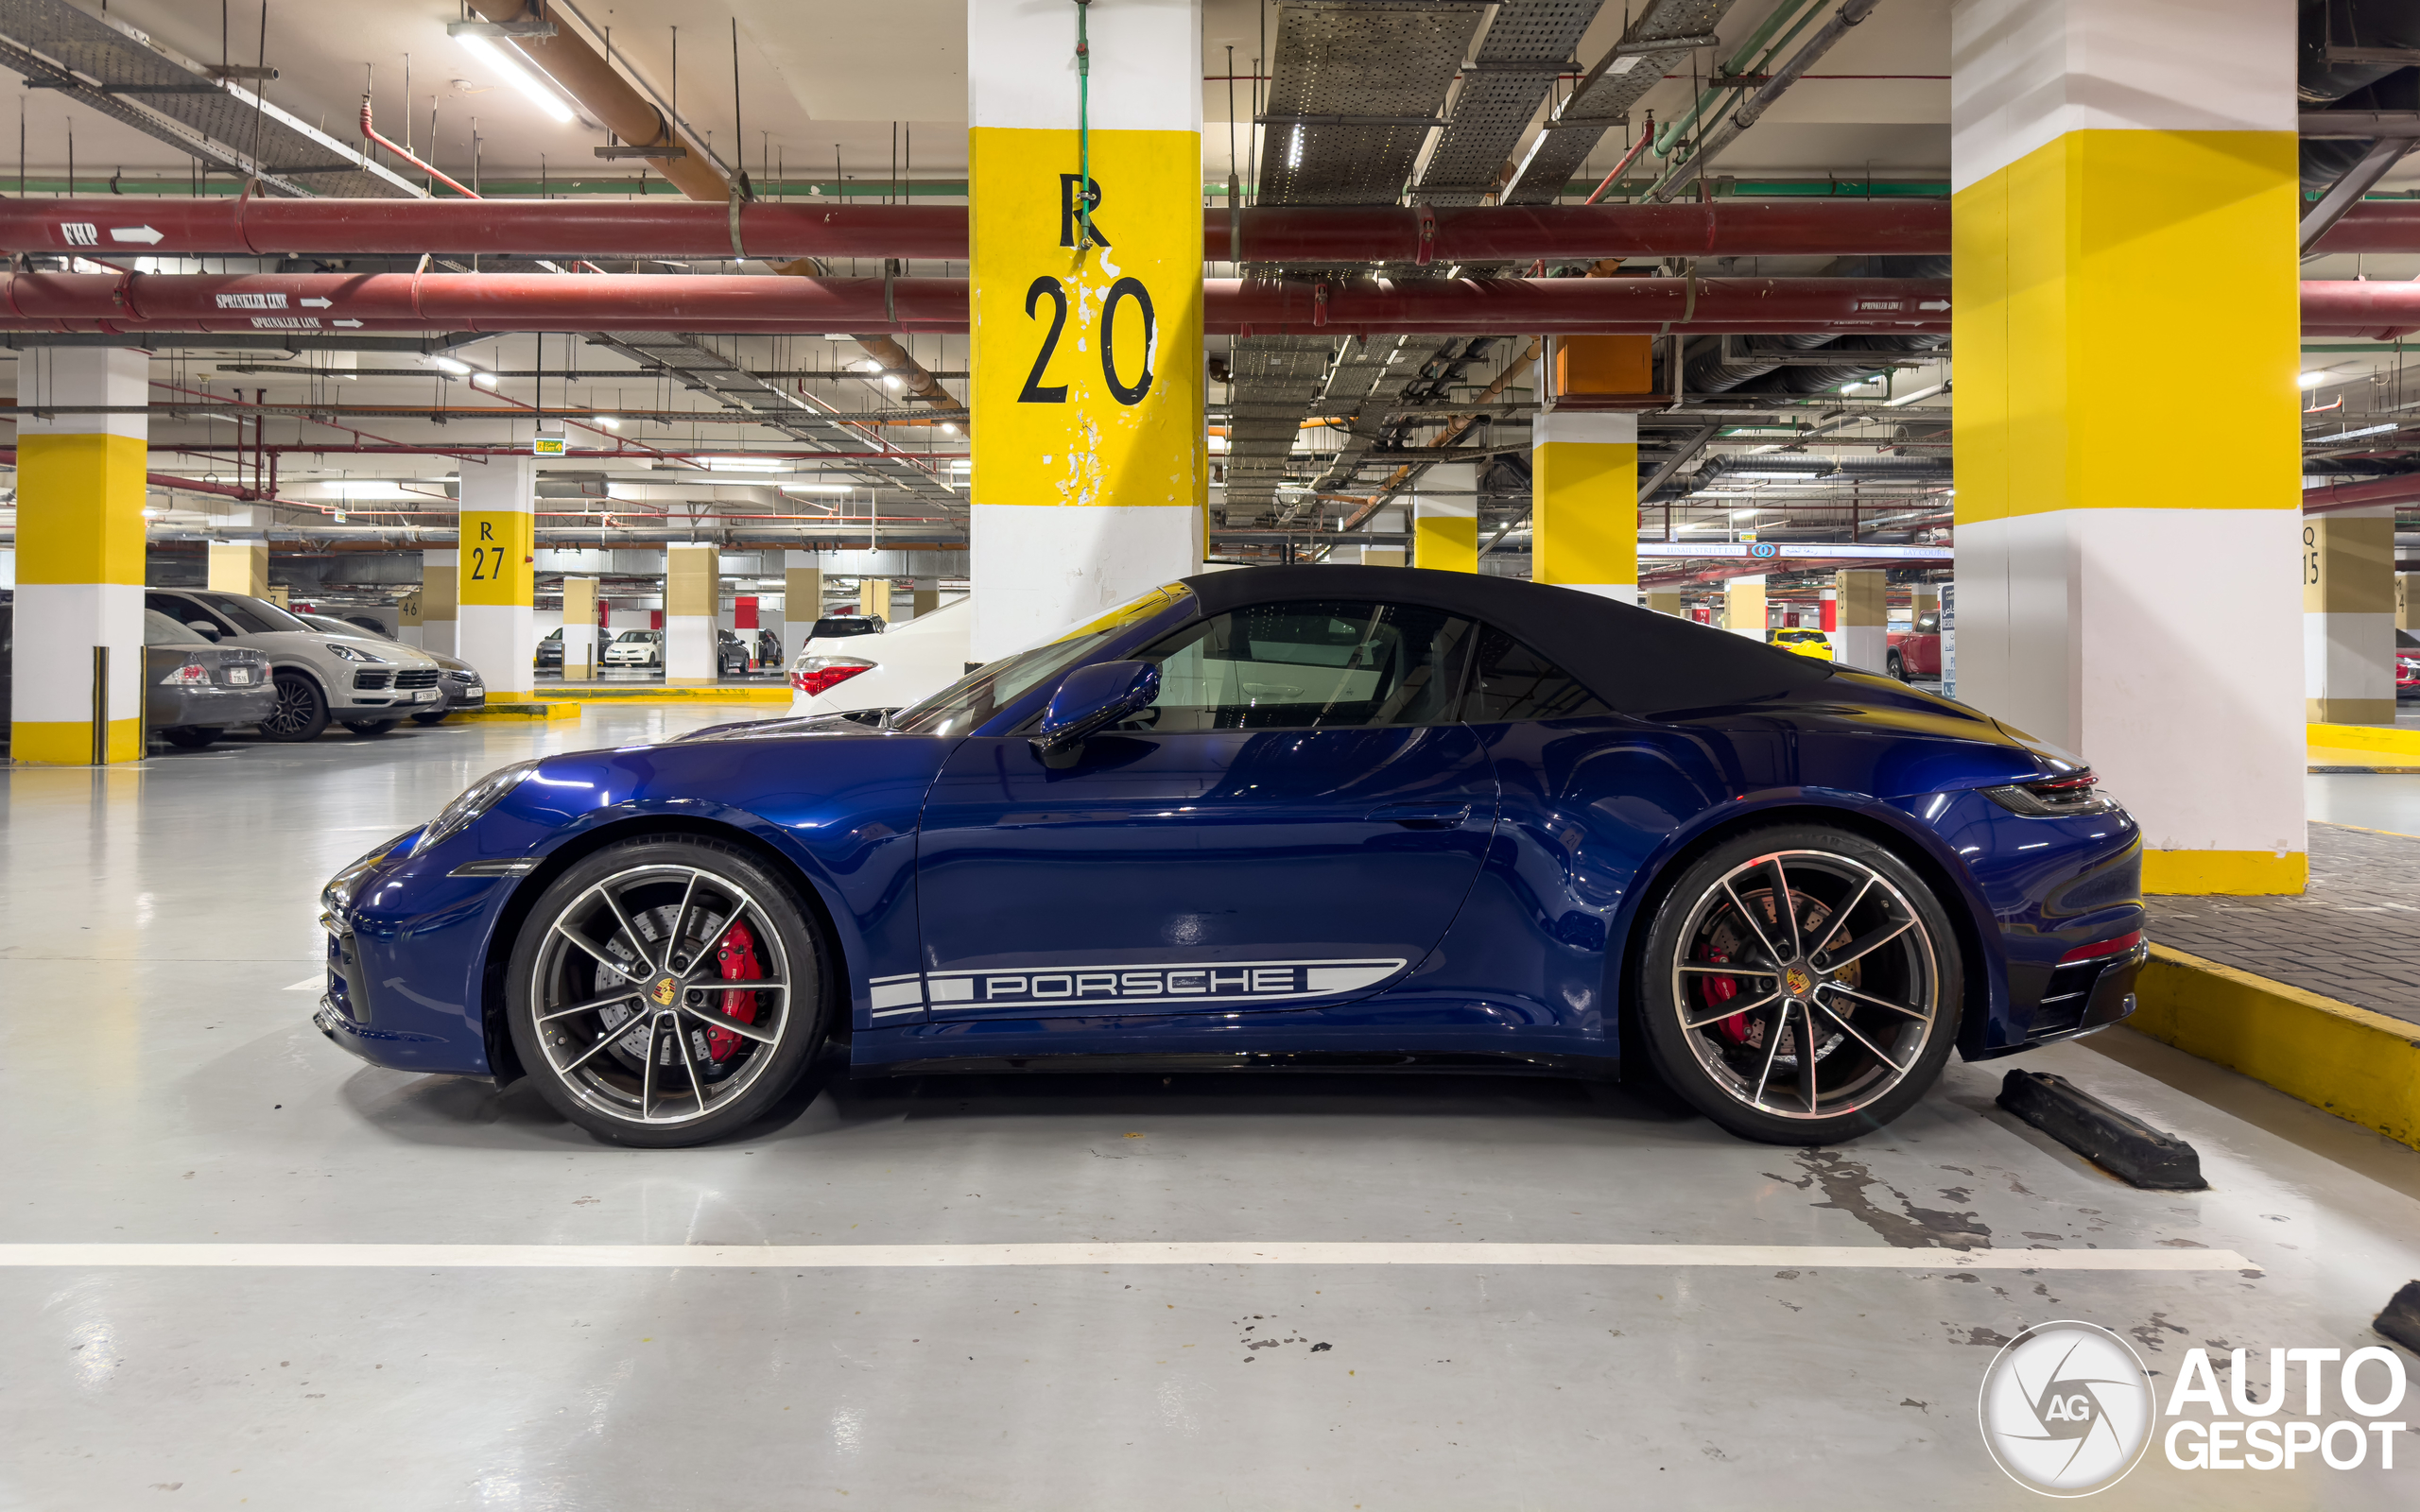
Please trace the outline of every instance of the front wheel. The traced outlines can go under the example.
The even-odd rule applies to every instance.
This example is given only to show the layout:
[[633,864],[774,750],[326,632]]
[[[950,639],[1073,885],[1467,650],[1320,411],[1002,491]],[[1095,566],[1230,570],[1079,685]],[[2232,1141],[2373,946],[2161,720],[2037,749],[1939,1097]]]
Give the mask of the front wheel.
[[1898,651],[1888,652],[1886,660],[1886,669],[1888,676],[1895,679],[1907,681],[1908,678],[1903,658]]
[[1805,1145],[1839,1143],[1884,1126],[1921,1098],[1937,1078],[1957,1038],[1963,990],[1962,961],[1947,914],[1921,878],[1896,854],[1861,835],[1820,826],[1780,826],[1741,834],[1718,846],[1683,873],[1658,908],[1641,970],[1639,1020],[1652,1064],[1672,1090],[1733,1134],[1769,1143]]
[[270,715],[257,724],[258,732],[268,740],[285,743],[307,742],[315,739],[325,730],[330,720],[328,706],[317,684],[308,677],[298,672],[279,672],[274,679],[275,702]]
[[707,840],[655,835],[618,842],[576,864],[545,891],[523,926],[507,972],[507,1015],[515,1050],[543,1097],[565,1117],[601,1138],[629,1145],[666,1147],[699,1144],[734,1133],[763,1115],[798,1081],[827,1033],[823,948],[795,890],[744,850]]
[[343,722],[346,729],[358,736],[371,737],[381,735],[393,729],[399,721],[394,719],[380,720],[348,720]]
[[170,744],[181,748],[193,749],[206,747],[223,734],[223,729],[218,727],[173,727],[163,730],[161,733]]

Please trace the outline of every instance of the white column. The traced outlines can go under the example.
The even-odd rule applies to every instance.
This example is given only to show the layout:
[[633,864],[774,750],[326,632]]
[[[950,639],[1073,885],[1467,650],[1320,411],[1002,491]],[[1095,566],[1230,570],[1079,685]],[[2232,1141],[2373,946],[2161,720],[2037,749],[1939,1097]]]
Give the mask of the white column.
[[[1367,544],[1358,548],[1361,564],[1400,567],[1407,564],[1409,554],[1408,543],[1400,542]],[[1365,528],[1374,533],[1404,534],[1409,531],[1408,508],[1397,506],[1377,510],[1366,524]]]
[[[532,688],[535,642],[533,536],[536,469],[534,456],[487,456],[484,466],[467,464],[460,469],[459,509],[462,524],[457,559],[459,606],[458,655],[479,671],[492,699],[528,694]],[[424,638],[430,627],[424,611]]]

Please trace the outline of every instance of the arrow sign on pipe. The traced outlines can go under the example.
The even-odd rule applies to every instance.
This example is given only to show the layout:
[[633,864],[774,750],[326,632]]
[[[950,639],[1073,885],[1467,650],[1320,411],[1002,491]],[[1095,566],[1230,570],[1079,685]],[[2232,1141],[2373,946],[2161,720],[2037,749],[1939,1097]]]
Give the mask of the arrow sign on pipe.
[[332,301],[321,298],[304,298],[299,301],[302,306],[326,308],[332,306]]
[[134,228],[111,228],[111,236],[114,242],[156,245],[164,238],[162,232],[147,224]]
[[356,319],[336,319],[330,322],[332,326],[358,328],[364,323]]

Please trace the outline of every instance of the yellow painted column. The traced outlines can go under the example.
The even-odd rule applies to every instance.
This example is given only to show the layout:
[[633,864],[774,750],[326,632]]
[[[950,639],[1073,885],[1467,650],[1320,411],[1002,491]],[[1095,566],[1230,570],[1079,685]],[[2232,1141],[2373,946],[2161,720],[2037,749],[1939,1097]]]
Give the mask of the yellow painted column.
[[1879,569],[1848,569],[1836,574],[1836,628],[1831,638],[1837,662],[1874,671],[1883,671],[1887,659],[1887,574]]
[[2415,593],[2413,580],[2420,574],[2397,573],[2394,581],[2394,625],[2397,629],[2411,631],[2415,628],[2414,614],[2420,611],[2420,593]]
[[807,554],[793,552],[786,556],[784,620],[786,654],[794,656],[805,641],[815,621],[821,617],[823,602],[823,572],[820,567],[800,564],[817,559]]
[[228,592],[264,598],[269,596],[268,542],[213,541],[208,544],[207,587],[214,591]]
[[[16,579],[13,634],[11,760],[41,765],[107,765],[141,759],[146,531],[143,515],[147,451],[145,414],[19,415],[18,419]],[[18,404],[141,406],[147,403],[148,357],[146,352],[106,348],[33,348],[18,357]]]
[[891,603],[892,583],[888,579],[869,576],[861,578],[858,596],[858,608],[860,614],[882,618],[887,622],[892,617]]
[[[536,633],[534,605],[534,546],[535,458],[528,456],[492,456],[462,466],[459,498],[458,656],[478,669],[491,698],[527,694],[532,690]],[[424,564],[424,593],[432,586]]]
[[2306,719],[2315,722],[2394,725],[2396,713],[2393,672],[2396,587],[2394,567],[2394,506],[2306,516],[2302,526],[2303,621],[2305,634]]
[[1760,642],[1766,640],[1768,631],[1767,579],[1761,575],[1727,578],[1725,585],[1726,629]]
[[[1207,469],[1203,400],[1201,0],[1109,0],[1084,7],[1021,0],[968,0],[972,476],[970,486],[971,660],[985,661],[1014,651],[1200,567],[1206,516]],[[1077,73],[1079,20],[1088,26],[1089,75]],[[1080,135],[1080,86],[1089,92]]]
[[596,605],[598,580],[593,577],[567,576],[562,579],[562,677],[567,680],[586,680],[596,677],[598,641]]
[[424,550],[422,554],[422,645],[425,649],[449,655],[458,654],[458,552],[454,550]]
[[1478,570],[1476,464],[1454,462],[1430,466],[1412,485],[1412,566],[1420,568],[1475,574]]
[[1637,417],[1633,412],[1546,412],[1536,417],[1532,436],[1531,576],[1534,581],[1581,589],[1633,603],[1637,598]]
[[664,671],[666,683],[704,683],[717,678],[717,634],[719,601],[719,556],[717,548],[709,544],[677,544],[667,547],[664,634]]
[[1647,590],[1642,596],[1643,606],[1652,611],[1677,617],[1682,616],[1684,612],[1681,591],[1676,588],[1655,588]]
[[[2088,760],[2143,826],[2146,890],[2173,893],[2299,893],[2307,878],[2300,606],[2288,573],[2299,535],[2296,9],[2281,0],[2210,0],[2182,10],[2168,0],[1957,0],[1951,9],[1958,698]],[[2159,341],[2188,329],[2227,353],[2196,388],[2196,431],[2223,444],[2169,449],[2145,470],[2139,421],[2106,403],[2111,354]]]

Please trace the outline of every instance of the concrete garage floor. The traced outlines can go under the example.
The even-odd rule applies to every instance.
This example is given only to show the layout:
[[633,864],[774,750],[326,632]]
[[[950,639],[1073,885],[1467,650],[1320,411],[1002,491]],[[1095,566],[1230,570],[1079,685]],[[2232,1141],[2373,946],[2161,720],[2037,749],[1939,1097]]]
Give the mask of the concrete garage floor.
[[[320,954],[312,901],[328,872],[510,759],[719,721],[727,711],[592,711],[579,726],[493,724],[155,758],[137,771],[9,771],[0,871],[0,1244],[329,1246],[309,1267],[85,1264],[0,1263],[0,1506],[395,1508],[1483,1508],[2039,1505],[1985,1455],[1975,1397],[1996,1343],[2031,1322],[2080,1317],[2132,1337],[2164,1393],[2189,1347],[2360,1349],[2386,1297],[2420,1271],[2420,1155],[2142,1038],[2118,1032],[2031,1057],[2199,1145],[2211,1192],[2135,1192],[1991,1106],[2001,1067],[1964,1067],[1885,1135],[1827,1152],[1747,1145],[1638,1092],[1555,1080],[1077,1077],[812,1084],[751,1141],[696,1151],[604,1148],[552,1119],[528,1092],[363,1068],[308,1027]],[[552,1246],[956,1245],[1212,1240],[1332,1242],[1309,1263],[839,1268],[535,1264]],[[2203,1471],[2171,1469],[2156,1450],[2098,1505],[2409,1507],[2420,1444],[2404,1436],[2394,1470]],[[1780,1263],[1685,1264],[1357,1264],[1355,1245],[1403,1242],[1849,1246],[1898,1269]],[[378,1266],[348,1246],[502,1245],[488,1265]],[[2062,1268],[2109,1263],[2226,1264],[2196,1271]],[[2020,1268],[1959,1268],[2014,1249]]]

